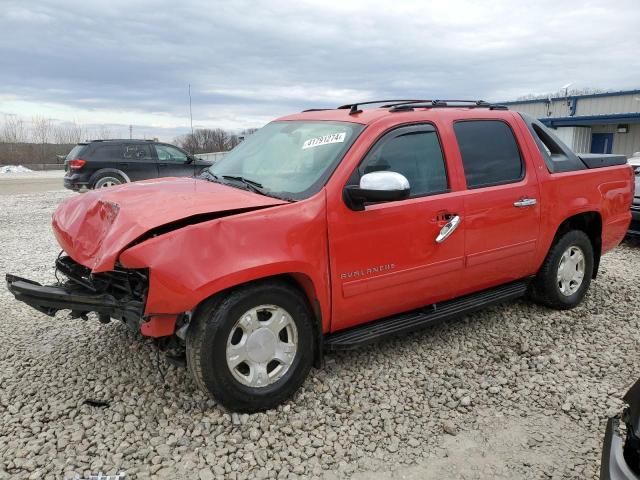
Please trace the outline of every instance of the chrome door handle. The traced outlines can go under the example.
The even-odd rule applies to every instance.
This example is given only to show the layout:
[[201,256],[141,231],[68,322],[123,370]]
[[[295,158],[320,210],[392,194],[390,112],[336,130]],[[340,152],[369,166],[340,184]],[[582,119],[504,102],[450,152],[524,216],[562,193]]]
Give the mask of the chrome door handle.
[[537,205],[537,200],[533,198],[525,198],[515,201],[513,205],[518,208],[533,206]]
[[459,225],[461,220],[458,215],[454,215],[454,216],[450,218],[448,222],[443,226],[436,238],[435,241],[439,244],[443,242],[456,230]]

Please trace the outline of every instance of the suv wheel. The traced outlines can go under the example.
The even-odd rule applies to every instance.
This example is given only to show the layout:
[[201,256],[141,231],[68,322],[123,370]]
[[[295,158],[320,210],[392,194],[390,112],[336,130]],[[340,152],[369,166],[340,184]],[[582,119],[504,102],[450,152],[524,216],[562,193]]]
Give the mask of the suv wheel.
[[593,247],[588,236],[582,231],[574,230],[566,233],[559,238],[551,248],[542,267],[538,273],[533,283],[532,296],[538,302],[555,309],[571,309],[578,305],[584,297],[590,285],[593,271],[594,261]]
[[211,299],[195,314],[187,336],[187,360],[189,368],[198,385],[215,397],[220,404],[231,410],[249,412],[260,411],[275,407],[287,399],[302,385],[311,367],[314,351],[314,335],[311,317],[306,300],[299,291],[280,282],[264,282],[237,289],[224,297]]
[[94,188],[102,188],[109,187],[126,183],[126,181],[123,177],[118,174],[114,173],[110,173],[108,174],[104,174],[97,178],[94,184]]

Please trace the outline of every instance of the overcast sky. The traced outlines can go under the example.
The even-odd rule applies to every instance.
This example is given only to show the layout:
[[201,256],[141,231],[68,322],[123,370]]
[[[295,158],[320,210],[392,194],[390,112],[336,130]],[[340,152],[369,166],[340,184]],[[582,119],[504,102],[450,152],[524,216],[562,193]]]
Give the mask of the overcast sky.
[[597,1],[401,1],[348,0],[332,1],[242,1],[174,0],[170,1],[0,0],[0,113],[49,117],[57,121],[74,121],[85,124],[107,124],[122,137],[131,123],[136,134],[170,139],[189,130],[187,86],[191,84],[194,126],[236,129],[261,126],[274,117],[312,107],[333,106],[350,101],[394,97],[511,99],[528,94],[555,91],[571,81],[576,88],[640,89],[640,4],[639,0]]

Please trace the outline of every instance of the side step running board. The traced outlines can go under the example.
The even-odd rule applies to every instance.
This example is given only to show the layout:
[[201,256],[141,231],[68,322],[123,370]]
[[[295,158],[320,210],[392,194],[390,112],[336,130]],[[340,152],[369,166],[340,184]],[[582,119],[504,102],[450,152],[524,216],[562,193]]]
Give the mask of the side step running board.
[[486,306],[517,298],[524,295],[528,286],[528,281],[523,280],[507,284],[487,290],[401,314],[371,322],[367,324],[334,333],[325,337],[325,348],[330,351],[352,349],[388,336],[417,330],[441,321],[460,316]]

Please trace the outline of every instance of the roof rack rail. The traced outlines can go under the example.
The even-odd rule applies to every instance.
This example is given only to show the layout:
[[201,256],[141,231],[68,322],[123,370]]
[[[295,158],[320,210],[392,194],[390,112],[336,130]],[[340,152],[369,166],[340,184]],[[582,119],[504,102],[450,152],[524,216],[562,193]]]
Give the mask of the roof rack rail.
[[[392,111],[408,111],[414,108],[453,108],[457,107],[476,108],[488,108],[491,110],[508,110],[508,106],[495,104],[482,100],[472,100],[450,99],[443,100],[439,99],[422,99],[418,100],[414,99],[398,99],[394,100],[384,100],[368,101],[341,105],[336,109],[350,109],[349,115],[352,115],[363,112],[358,106],[383,103],[379,108],[388,108]],[[306,111],[316,111],[324,109],[311,109]]]
[[135,143],[136,142],[146,142],[153,143],[157,142],[153,139],[145,139],[117,138],[111,138],[109,139],[99,139],[87,140],[86,142],[125,142]]
[[470,104],[474,106],[488,106],[491,104],[483,100],[473,100],[451,99],[435,99],[431,100],[409,101],[403,101],[399,103],[395,103],[387,105],[384,105],[380,108],[388,108],[399,105],[412,104],[420,103],[421,104],[431,104],[431,106],[446,106],[451,103]]
[[458,108],[462,107],[467,108],[487,108],[491,110],[508,110],[508,106],[502,105],[492,104],[483,100],[431,100],[426,102],[403,102],[395,104],[385,105],[380,108],[390,108],[391,112],[412,110],[415,108]]
[[395,99],[390,100],[367,101],[349,104],[342,105],[336,108],[339,109],[350,109],[349,115],[351,115],[363,112],[357,106],[364,105],[368,105],[380,103],[389,103],[393,102],[393,104],[406,103],[423,102],[427,102],[431,100],[421,100]]

